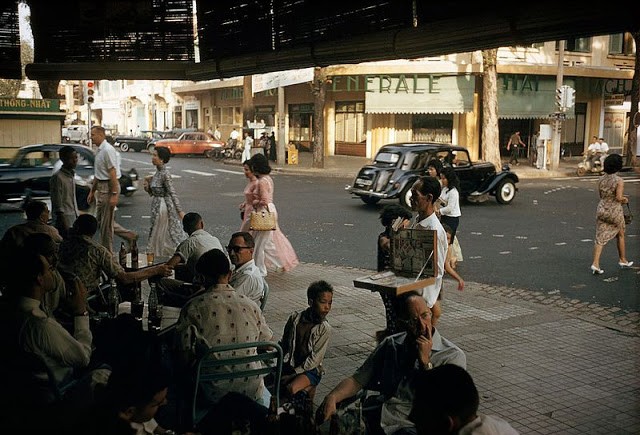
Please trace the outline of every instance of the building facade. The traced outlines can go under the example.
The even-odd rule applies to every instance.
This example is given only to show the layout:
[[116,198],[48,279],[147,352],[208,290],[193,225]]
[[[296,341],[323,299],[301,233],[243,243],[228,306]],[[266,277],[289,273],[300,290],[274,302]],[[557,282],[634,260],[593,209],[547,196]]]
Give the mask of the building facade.
[[[382,145],[393,142],[426,140],[466,146],[474,158],[479,158],[482,118],[482,57],[480,51],[412,60],[401,60],[326,67],[327,89],[324,107],[324,155],[347,155],[373,157]],[[629,33],[566,40],[563,64],[563,84],[575,89],[575,105],[567,110],[560,141],[578,154],[584,151],[593,135],[604,137],[614,151],[621,152],[627,129],[636,46]],[[179,127],[194,127],[204,130],[217,125],[226,138],[233,128],[243,128],[243,115],[247,110],[246,92],[252,93],[250,113],[255,113],[255,121],[278,132],[278,126],[283,127],[285,143],[294,143],[302,150],[311,149],[313,141],[314,98],[309,72],[283,72],[280,80],[271,80],[272,88],[259,77],[254,76],[253,84],[260,83],[257,93],[241,78],[194,83],[174,87],[173,91],[183,102]],[[498,50],[498,108],[501,149],[514,131],[521,131],[524,142],[533,145],[541,124],[550,124],[550,114],[556,112],[556,77],[558,66],[558,43],[554,41],[526,47],[503,47]]]

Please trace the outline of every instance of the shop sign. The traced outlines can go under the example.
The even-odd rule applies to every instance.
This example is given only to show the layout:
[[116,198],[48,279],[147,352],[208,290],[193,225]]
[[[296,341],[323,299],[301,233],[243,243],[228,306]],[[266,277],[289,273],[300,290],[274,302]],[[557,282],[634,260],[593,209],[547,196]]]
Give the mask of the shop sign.
[[10,111],[33,112],[60,112],[59,100],[51,99],[33,99],[11,98],[0,98],[0,111]]
[[623,105],[625,100],[625,95],[623,94],[608,94],[610,95],[605,95],[604,101],[604,105],[606,106],[610,106]]

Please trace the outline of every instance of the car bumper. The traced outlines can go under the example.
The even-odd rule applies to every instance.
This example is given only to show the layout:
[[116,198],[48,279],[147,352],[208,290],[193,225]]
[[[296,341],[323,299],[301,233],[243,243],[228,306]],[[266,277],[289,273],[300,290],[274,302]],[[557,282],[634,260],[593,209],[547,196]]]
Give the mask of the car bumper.
[[346,186],[345,189],[350,193],[357,196],[365,196],[378,198],[383,199],[390,199],[397,198],[397,193],[390,194],[383,192],[377,192],[369,190],[364,189],[354,188],[350,186]]

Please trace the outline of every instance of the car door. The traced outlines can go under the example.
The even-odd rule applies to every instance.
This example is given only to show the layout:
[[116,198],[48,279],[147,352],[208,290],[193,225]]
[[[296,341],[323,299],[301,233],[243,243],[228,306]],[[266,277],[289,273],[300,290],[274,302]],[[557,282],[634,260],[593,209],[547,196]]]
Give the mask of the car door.
[[24,154],[19,164],[20,177],[24,180],[22,188],[22,193],[27,189],[31,189],[33,196],[49,196],[49,180],[54,172],[54,164],[59,159],[57,150],[46,150],[38,148],[29,151]]
[[453,168],[460,181],[460,189],[463,196],[465,196],[477,190],[483,181],[484,175],[480,172],[473,165],[467,150],[451,150],[447,158]]
[[181,146],[184,150],[183,153],[190,154],[196,153],[197,145],[197,140],[198,136],[194,133],[185,133]]

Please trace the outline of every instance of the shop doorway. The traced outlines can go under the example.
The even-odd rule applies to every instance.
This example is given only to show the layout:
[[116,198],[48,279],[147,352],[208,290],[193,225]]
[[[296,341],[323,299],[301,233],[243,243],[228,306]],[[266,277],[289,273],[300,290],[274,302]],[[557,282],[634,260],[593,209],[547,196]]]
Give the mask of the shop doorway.
[[520,131],[520,135],[523,142],[527,145],[526,149],[520,151],[520,157],[525,159],[528,158],[529,151],[535,147],[535,140],[534,135],[537,133],[536,128],[536,124],[534,119],[499,119],[498,128],[499,126],[500,148],[500,154],[502,157],[509,158],[510,152],[506,148],[508,142],[511,135],[517,131]]

